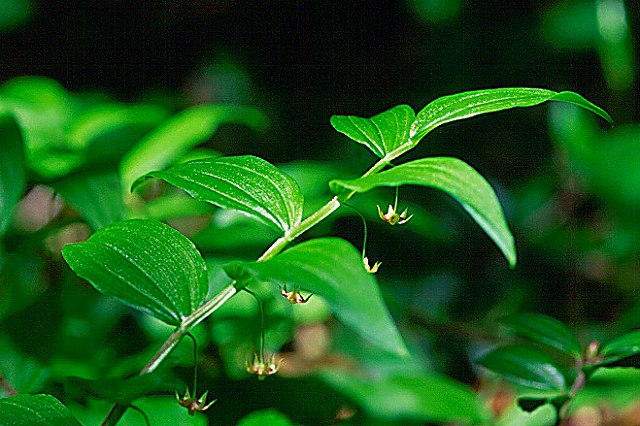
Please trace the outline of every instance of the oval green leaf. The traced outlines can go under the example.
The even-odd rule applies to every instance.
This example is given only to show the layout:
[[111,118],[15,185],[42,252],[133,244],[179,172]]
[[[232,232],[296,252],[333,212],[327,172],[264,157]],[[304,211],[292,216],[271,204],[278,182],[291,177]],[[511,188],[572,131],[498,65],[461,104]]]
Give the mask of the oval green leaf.
[[208,282],[205,262],[191,241],[174,229],[159,222],[147,220],[131,220],[116,223],[97,232],[88,241],[64,246],[62,251],[63,257],[77,274],[88,281],[103,294],[117,298],[127,304],[150,314],[171,325],[179,325],[184,318],[189,315],[204,302],[208,289]]
[[0,425],[27,426],[81,426],[81,424],[64,405],[51,395],[39,394],[21,394],[8,398],[0,399]]
[[0,236],[3,235],[11,221],[13,214],[13,210],[20,198],[24,189],[26,182],[26,177],[23,141],[19,127],[14,118],[8,114],[0,114],[0,151],[3,157],[0,169]]
[[308,241],[295,246],[272,259],[262,262],[235,262],[224,267],[225,272],[241,285],[246,285],[255,280],[269,281],[289,289],[299,289],[320,295],[325,299],[338,319],[370,342],[385,350],[404,356],[408,353],[405,345],[391,317],[380,293],[375,278],[364,269],[360,254],[351,244],[339,238],[322,238]]
[[625,358],[640,354],[640,331],[633,331],[617,338],[603,346],[599,354],[603,357],[603,361],[599,364],[604,365],[618,361]]
[[259,111],[253,108],[233,105],[199,105],[181,112],[167,121],[140,141],[123,159],[120,166],[123,188],[127,193],[135,180],[149,172],[162,169],[173,164],[182,157],[191,149],[210,138],[220,125],[227,123],[235,123],[244,124],[256,129],[263,129],[266,125],[266,117]]
[[400,146],[408,141],[410,128],[415,117],[415,113],[412,108],[406,105],[399,105],[370,118],[365,118],[354,116],[344,116],[340,115],[332,116],[330,121],[332,126],[339,132],[342,133],[353,140],[366,146],[379,157],[382,158]]
[[519,336],[540,344],[554,348],[574,358],[580,358],[582,353],[580,344],[575,336],[566,325],[555,319],[544,315],[529,313],[524,313],[505,317],[500,320],[501,323],[512,330]]
[[153,172],[146,175],[162,179],[175,186],[182,189],[196,199],[221,207],[239,210],[257,218],[275,230],[285,232],[300,223],[302,217],[303,197],[300,189],[296,182],[267,161],[255,156],[237,156],[202,159],[179,164],[165,170]]
[[547,353],[531,346],[521,345],[512,345],[495,349],[484,355],[475,362],[499,375],[509,381],[526,387],[545,391],[560,392],[566,391],[566,380],[562,372],[555,364],[555,360]]
[[424,136],[437,127],[450,122],[468,118],[481,114],[485,114],[518,107],[531,107],[549,101],[558,101],[570,103],[591,111],[611,123],[612,119],[606,111],[587,100],[577,93],[568,91],[556,92],[551,90],[535,88],[499,88],[465,92],[439,98],[429,104],[418,113],[415,120],[411,126],[410,135],[413,144],[417,144]]
[[370,176],[348,181],[340,180],[334,180],[329,183],[335,194],[344,189],[357,192],[365,192],[380,186],[395,186],[408,184],[432,187],[444,191],[458,201],[462,206],[497,245],[504,255],[509,263],[510,267],[514,267],[516,263],[516,251],[513,237],[506,222],[501,206],[495,193],[487,181],[473,168],[459,159],[447,157],[432,157],[418,160],[403,164],[386,171]]
[[341,393],[355,402],[370,416],[399,424],[403,421],[474,424],[486,422],[488,416],[479,399],[471,390],[447,377],[434,375],[427,375],[410,376],[409,374],[392,376],[377,380],[366,379],[353,375],[332,371],[321,373],[320,378]]

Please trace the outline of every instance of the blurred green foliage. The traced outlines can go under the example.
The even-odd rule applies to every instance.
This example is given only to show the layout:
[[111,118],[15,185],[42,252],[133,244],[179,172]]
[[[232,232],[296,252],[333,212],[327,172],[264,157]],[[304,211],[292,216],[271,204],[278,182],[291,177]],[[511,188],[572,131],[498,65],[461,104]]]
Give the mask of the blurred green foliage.
[[[0,0],[1,56],[0,119],[14,118],[21,131],[27,184],[11,214],[2,205],[0,261],[0,393],[49,393],[61,400],[83,424],[99,424],[113,401],[100,392],[101,386],[118,389],[146,363],[172,330],[103,296],[73,274],[60,257],[61,244],[80,240],[121,218],[142,217],[163,220],[192,237],[207,261],[211,295],[225,285],[219,265],[233,259],[252,261],[278,236],[252,218],[195,201],[171,186],[152,180],[130,195],[121,172],[142,141],[152,144],[161,126],[179,126],[186,114],[205,112],[205,129],[183,122],[184,149],[168,153],[162,167],[190,158],[255,153],[276,164],[300,184],[310,213],[331,197],[328,180],[356,178],[375,157],[330,129],[330,114],[371,116],[404,101],[419,109],[435,97],[474,88],[528,85],[580,92],[613,115],[613,129],[573,106],[559,103],[525,112],[502,113],[436,130],[414,155],[439,154],[462,158],[484,174],[497,192],[516,240],[519,267],[510,272],[491,241],[444,195],[411,187],[400,189],[401,204],[416,216],[403,227],[392,229],[377,221],[376,203],[384,207],[394,199],[393,189],[380,188],[352,200],[369,222],[368,256],[384,263],[378,275],[382,293],[412,355],[406,361],[377,349],[333,319],[329,307],[318,297],[301,306],[288,306],[275,291],[265,291],[267,352],[279,352],[286,360],[279,375],[258,383],[246,374],[244,366],[258,346],[259,324],[257,305],[249,296],[241,293],[194,332],[199,343],[199,385],[219,401],[208,411],[190,418],[171,394],[192,380],[192,343],[183,341],[169,359],[158,394],[134,402],[154,424],[392,425],[487,420],[500,425],[553,425],[557,413],[548,403],[528,414],[515,404],[514,393],[523,389],[505,384],[474,362],[515,337],[496,322],[504,316],[530,311],[553,316],[566,324],[584,349],[592,341],[606,342],[640,326],[638,199],[640,180],[637,45],[640,12],[636,1],[603,0],[523,2],[521,7],[495,2],[434,1],[376,2],[365,9],[356,5],[306,5],[280,9],[230,1],[200,8],[186,2],[143,9],[126,1],[56,10],[52,5]],[[587,407],[612,407],[616,414],[638,404],[638,369],[619,367],[598,370],[570,405],[570,416]],[[362,220],[351,209],[342,209],[309,233],[309,237],[335,235],[362,246]],[[210,102],[245,113],[221,119],[201,104]],[[2,130],[2,173],[20,161],[5,148],[6,134]],[[122,424],[146,424],[141,413],[129,409]],[[433,416],[448,407],[459,409],[459,418]],[[428,392],[441,386],[442,399]]]

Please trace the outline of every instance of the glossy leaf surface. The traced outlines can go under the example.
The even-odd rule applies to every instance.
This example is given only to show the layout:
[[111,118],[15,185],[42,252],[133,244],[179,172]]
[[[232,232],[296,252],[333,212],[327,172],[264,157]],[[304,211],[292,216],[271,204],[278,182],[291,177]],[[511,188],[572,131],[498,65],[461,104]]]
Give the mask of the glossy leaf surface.
[[357,403],[369,415],[373,417],[402,424],[402,420],[409,421],[424,422],[476,424],[486,420],[486,414],[481,403],[471,390],[444,376],[424,376],[396,375],[378,380],[365,379],[351,375],[337,372],[327,372],[320,375],[321,379]]
[[468,118],[478,115],[519,107],[528,107],[537,105],[547,101],[558,101],[570,103],[591,111],[611,123],[612,120],[608,113],[576,93],[568,91],[556,92],[551,90],[534,88],[499,88],[465,92],[439,98],[429,104],[418,113],[414,122],[411,126],[410,137],[415,144],[432,130],[439,126],[450,122]]
[[195,198],[221,207],[239,210],[256,217],[274,229],[285,232],[302,221],[303,197],[296,182],[267,161],[255,156],[236,156],[204,159],[178,164],[166,170],[149,173],[148,175],[162,179],[175,186],[182,189]]
[[237,262],[225,266],[225,272],[240,283],[249,284],[254,280],[269,281],[289,289],[300,289],[323,297],[329,305],[338,319],[372,343],[390,352],[405,355],[407,351],[403,341],[389,313],[373,276],[365,271],[360,254],[350,243],[337,238],[323,238],[308,241],[295,246],[270,260],[250,263]]
[[497,245],[508,261],[511,267],[515,266],[516,260],[516,251],[513,237],[506,222],[501,206],[495,193],[487,181],[473,168],[461,160],[448,157],[435,157],[417,160],[397,166],[389,170],[370,176],[349,181],[335,180],[330,182],[331,189],[337,193],[344,188],[348,190],[359,192],[365,192],[380,186],[395,186],[408,184],[432,187],[444,191],[458,201],[462,206]]
[[480,358],[476,362],[507,380],[529,388],[548,391],[561,392],[565,390],[566,382],[564,375],[555,364],[554,359],[548,354],[532,346],[518,345],[511,345],[494,349]]
[[220,125],[227,123],[235,123],[244,124],[260,130],[266,126],[266,117],[255,108],[227,105],[199,105],[181,112],[167,121],[140,141],[125,157],[121,163],[121,174],[124,191],[128,192],[133,182],[138,178],[149,172],[162,169],[173,164],[191,149],[210,138]]
[[380,158],[384,157],[398,147],[408,141],[409,137],[409,129],[415,117],[415,113],[412,108],[406,105],[400,105],[370,118],[365,118],[354,116],[347,116],[337,115],[331,117],[331,124],[338,132],[342,133],[353,140],[366,146]]
[[146,312],[171,325],[177,325],[203,303],[208,290],[208,280],[204,261],[191,241],[172,228],[159,222],[144,220],[130,220],[116,223],[95,233],[88,241],[65,246],[62,252],[65,259],[77,274],[88,281],[97,289],[106,295],[115,297],[127,304]]
[[0,113],[0,151],[2,154],[2,162],[0,166],[0,236],[4,233],[11,221],[14,207],[20,199],[26,183],[26,176],[23,141],[20,130],[14,118],[7,114]]
[[634,331],[621,336],[603,346],[602,350],[600,351],[600,355],[604,357],[602,364],[612,363],[625,358],[640,354],[640,331]]
[[575,357],[580,357],[582,351],[579,342],[575,336],[566,325],[550,317],[544,315],[529,313],[524,313],[503,318],[499,321],[504,325],[514,331],[516,335],[529,339],[537,343],[551,347]]
[[7,398],[0,399],[0,425],[49,426],[82,426],[68,409],[55,398],[51,395],[39,394],[22,394]]

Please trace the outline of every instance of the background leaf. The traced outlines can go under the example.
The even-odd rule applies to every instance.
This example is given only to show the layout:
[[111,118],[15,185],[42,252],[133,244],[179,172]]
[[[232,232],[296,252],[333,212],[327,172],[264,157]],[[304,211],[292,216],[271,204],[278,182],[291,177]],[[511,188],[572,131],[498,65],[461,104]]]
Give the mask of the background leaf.
[[327,302],[338,319],[364,337],[370,342],[388,351],[401,355],[406,355],[407,349],[385,305],[373,276],[365,271],[360,255],[354,247],[346,241],[336,238],[323,238],[308,241],[300,244],[267,261],[246,263],[240,262],[233,263],[224,267],[225,272],[240,283],[248,284],[255,279],[272,282],[280,286],[285,286],[289,289],[301,289],[322,296]]
[[390,109],[371,118],[364,118],[353,116],[336,115],[331,117],[330,123],[338,132],[342,133],[353,140],[366,146],[374,152],[378,157],[382,158],[409,140],[409,129],[415,117],[415,113],[412,108],[406,105],[400,105]]
[[302,216],[303,198],[300,189],[294,180],[263,159],[253,156],[236,156],[204,159],[178,164],[166,170],[149,173],[148,175],[162,179],[184,190],[196,199],[210,203],[220,207],[239,210],[256,217],[274,229],[285,232],[300,222]]
[[19,200],[25,187],[26,179],[24,152],[23,142],[20,130],[14,118],[7,114],[0,113],[0,151],[2,154],[2,165],[0,168],[0,236],[3,235],[11,221],[14,207]]
[[342,188],[358,192],[365,192],[379,186],[395,186],[409,184],[433,187],[443,191],[455,198],[496,244],[508,261],[510,266],[514,268],[516,261],[516,251],[513,237],[509,229],[497,197],[488,182],[476,171],[470,166],[461,160],[447,157],[434,157],[417,160],[397,166],[389,170],[370,176],[349,181],[339,180],[334,180],[330,182],[331,189],[337,193]]
[[256,412],[250,414],[241,419],[237,426],[294,426],[294,424],[284,415],[275,410],[265,410]]
[[50,395],[39,394],[35,395],[25,394],[21,394],[13,397],[0,399],[0,425],[13,426],[82,426],[68,409],[55,398]]
[[558,92],[545,89],[529,88],[499,88],[465,92],[439,98],[429,104],[418,113],[414,122],[411,127],[410,135],[413,142],[417,144],[430,131],[443,124],[484,114],[519,107],[528,107],[537,105],[547,101],[558,101],[570,103],[586,109],[600,116],[611,123],[612,120],[608,113],[576,93],[568,91]]
[[395,375],[381,380],[359,377],[338,372],[325,372],[320,375],[323,380],[358,404],[369,415],[375,418],[398,422],[402,420],[437,422],[461,422],[465,424],[482,422],[487,417],[481,403],[471,390],[446,377],[436,375],[426,376]]
[[124,218],[125,208],[122,196],[119,175],[113,171],[107,173],[88,175],[73,175],[60,180],[52,185],[69,205],[75,208],[94,230],[98,230],[104,227]]
[[640,354],[640,331],[634,331],[621,336],[608,343],[601,348],[600,355],[604,357],[604,359],[600,364],[606,364],[618,361],[618,360]]
[[76,273],[106,295],[115,297],[127,304],[142,310],[172,325],[177,325],[203,303],[208,290],[208,280],[204,261],[191,241],[172,228],[159,222],[144,220],[130,220],[116,223],[95,233],[88,241],[65,246],[62,252],[65,259]]
[[566,381],[564,375],[555,364],[555,360],[548,354],[532,346],[520,345],[512,345],[497,348],[479,358],[476,362],[507,380],[526,387],[534,389],[557,392],[565,392]]
[[576,337],[566,325],[550,317],[541,314],[523,313],[502,318],[499,322],[514,331],[516,335],[532,340],[534,342],[551,347],[568,354],[573,357],[580,357],[582,352],[580,345]]
[[260,130],[266,126],[266,119],[264,115],[254,108],[228,105],[199,105],[183,111],[170,119],[139,142],[123,159],[120,166],[123,188],[126,194],[135,180],[149,172],[162,169],[173,164],[192,148],[210,138],[220,125],[227,123],[237,123],[244,124]]

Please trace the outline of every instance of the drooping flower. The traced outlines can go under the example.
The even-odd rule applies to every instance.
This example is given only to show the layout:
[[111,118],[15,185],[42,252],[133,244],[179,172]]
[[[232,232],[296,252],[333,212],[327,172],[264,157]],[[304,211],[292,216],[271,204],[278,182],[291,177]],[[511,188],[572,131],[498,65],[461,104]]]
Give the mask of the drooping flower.
[[414,215],[411,215],[407,217],[407,213],[408,209],[406,209],[400,214],[397,213],[396,206],[390,205],[389,206],[386,214],[382,212],[382,211],[379,205],[377,207],[379,215],[382,220],[390,224],[390,225],[403,224],[409,221]]
[[286,298],[291,304],[303,303],[307,303],[310,298],[313,295],[311,294],[305,298],[302,295],[299,290],[295,289],[291,291],[288,291],[285,284],[285,286],[280,288],[282,296]]
[[196,395],[191,396],[189,388],[187,388],[184,396],[180,397],[176,391],[176,397],[178,404],[186,408],[192,417],[196,411],[201,412],[205,411],[211,407],[217,400],[213,400],[208,405],[206,402],[208,391],[207,391],[198,399],[196,399]]
[[253,362],[247,362],[246,369],[248,373],[257,375],[259,380],[264,380],[265,377],[271,375],[276,374],[279,370],[283,361],[281,360],[276,361],[275,354],[272,354],[268,361],[269,362],[265,361],[264,357],[254,353]]
[[367,272],[373,274],[377,272],[382,263],[377,261],[375,262],[373,266],[370,266],[369,263],[367,256],[363,258],[363,263],[365,268]]

